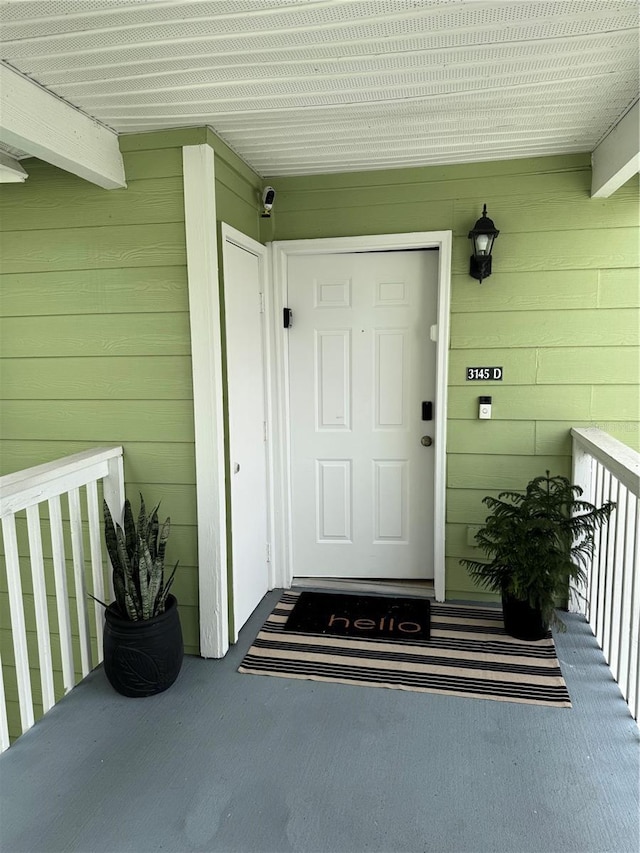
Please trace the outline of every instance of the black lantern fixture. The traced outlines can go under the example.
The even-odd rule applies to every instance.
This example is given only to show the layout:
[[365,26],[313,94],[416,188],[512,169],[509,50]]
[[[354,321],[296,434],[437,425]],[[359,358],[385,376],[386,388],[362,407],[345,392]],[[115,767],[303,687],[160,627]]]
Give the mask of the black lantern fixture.
[[493,244],[499,233],[491,219],[487,217],[486,203],[483,207],[482,217],[476,221],[474,228],[470,231],[468,236],[473,242],[473,254],[470,260],[470,276],[481,282],[490,276],[492,263],[491,255]]

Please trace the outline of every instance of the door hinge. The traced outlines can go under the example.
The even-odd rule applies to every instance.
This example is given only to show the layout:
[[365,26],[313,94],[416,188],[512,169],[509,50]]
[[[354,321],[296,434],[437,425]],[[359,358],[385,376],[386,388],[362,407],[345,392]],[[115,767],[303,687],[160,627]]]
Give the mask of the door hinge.
[[288,308],[283,308],[283,324],[285,329],[291,328],[293,320],[293,314],[292,310]]
[[271,548],[270,543],[266,543],[266,562],[269,563],[271,562]]
[[264,314],[265,312],[265,305],[264,292],[259,292],[259,313]]
[[268,437],[268,432],[267,421],[263,422],[263,441],[267,443]]

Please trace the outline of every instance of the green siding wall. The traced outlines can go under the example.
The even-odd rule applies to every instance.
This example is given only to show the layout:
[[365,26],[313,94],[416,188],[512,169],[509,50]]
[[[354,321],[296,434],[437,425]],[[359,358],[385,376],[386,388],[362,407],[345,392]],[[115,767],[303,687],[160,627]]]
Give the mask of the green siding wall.
[[[22,185],[3,185],[0,194],[0,374],[2,401],[0,412],[0,473],[11,472],[96,446],[119,444],[124,445],[126,490],[135,506],[140,489],[149,503],[162,500],[161,512],[172,516],[172,532],[167,552],[168,561],[181,560],[174,587],[179,598],[186,652],[199,652],[196,508],[194,438],[181,146],[208,143],[216,153],[216,194],[218,217],[257,239],[259,235],[259,178],[223,143],[205,128],[121,137],[128,187],[108,192],[38,160],[28,160],[29,179]],[[10,696],[15,697],[4,572],[0,571],[1,646]],[[29,593],[30,581],[25,577],[29,639],[35,661],[35,621]],[[21,553],[28,554],[25,524],[18,521]],[[46,523],[44,527],[46,568],[51,569]],[[13,732],[18,732],[16,703],[10,708]],[[34,695],[40,696],[39,681],[33,677]],[[61,675],[56,673],[57,688],[61,690]]]
[[[454,233],[450,362],[447,485],[447,594],[451,597],[479,597],[458,559],[479,553],[467,544],[467,526],[482,523],[486,514],[481,498],[505,488],[523,488],[530,477],[549,470],[570,474],[570,426],[598,425],[630,446],[639,448],[638,416],[639,330],[639,194],[637,177],[606,201],[589,197],[591,176],[589,154],[488,163],[349,174],[266,179],[278,192],[268,238],[280,240],[450,229]],[[468,276],[470,245],[467,235],[485,204],[501,233],[494,247],[494,274],[481,285]],[[503,365],[503,382],[465,382],[465,366]],[[493,420],[477,420],[477,397],[484,394],[493,396]]]

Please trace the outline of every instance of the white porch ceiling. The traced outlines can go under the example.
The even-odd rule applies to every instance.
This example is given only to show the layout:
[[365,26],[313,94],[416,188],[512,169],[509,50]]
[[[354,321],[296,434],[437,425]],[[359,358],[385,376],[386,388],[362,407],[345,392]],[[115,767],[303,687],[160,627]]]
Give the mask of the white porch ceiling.
[[208,125],[260,174],[273,176],[467,162],[592,151],[638,99],[640,6],[636,0],[363,0],[95,0],[1,1],[0,6],[0,60],[118,133]]

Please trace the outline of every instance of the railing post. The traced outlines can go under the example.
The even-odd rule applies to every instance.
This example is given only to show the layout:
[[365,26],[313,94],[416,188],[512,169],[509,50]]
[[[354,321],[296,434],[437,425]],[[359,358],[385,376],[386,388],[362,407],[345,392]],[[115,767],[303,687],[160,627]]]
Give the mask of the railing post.
[[[103,480],[103,494],[112,516],[112,518],[118,523],[122,525],[125,499],[124,476],[124,464],[122,455],[118,456],[108,460],[108,474]],[[111,570],[109,573],[109,595],[108,597],[110,601],[114,599],[114,594],[112,576]]]
[[2,659],[0,655],[0,752],[5,751],[10,746],[9,728],[7,715],[4,684],[4,678],[2,666]]
[[[575,437],[572,437],[572,483],[580,487],[583,492],[582,498],[592,503],[593,479],[593,459],[578,443]],[[587,611],[587,603],[588,587],[586,583],[576,583],[570,584],[568,608],[569,612],[581,613],[585,615]]]

